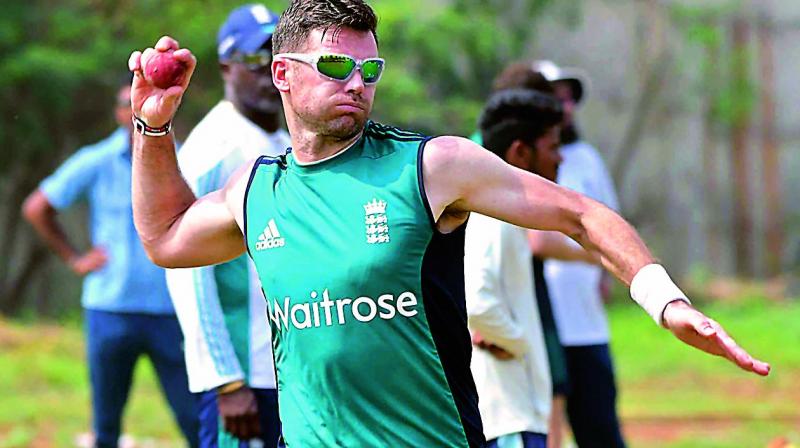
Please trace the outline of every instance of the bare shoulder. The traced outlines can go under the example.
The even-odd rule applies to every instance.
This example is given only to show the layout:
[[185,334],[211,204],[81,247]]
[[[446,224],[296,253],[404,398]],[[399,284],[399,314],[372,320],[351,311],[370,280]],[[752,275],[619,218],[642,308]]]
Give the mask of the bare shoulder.
[[491,155],[488,151],[476,143],[464,137],[452,136],[442,136],[431,139],[426,146],[426,150],[423,156],[423,164],[426,170],[430,169],[436,171],[463,167],[464,164],[479,163],[479,159]]
[[445,216],[453,217],[456,223],[461,222],[466,219],[469,208],[463,203],[462,199],[469,196],[471,188],[480,184],[483,171],[481,167],[497,157],[471,140],[462,137],[450,136],[443,136],[432,139],[427,145],[422,160],[423,177],[427,196],[435,219]]
[[485,148],[466,138],[454,136],[443,136],[432,139],[428,144],[423,157],[424,174],[431,174],[454,186],[465,187],[478,183],[487,173],[487,169],[501,167],[505,164],[500,158]]

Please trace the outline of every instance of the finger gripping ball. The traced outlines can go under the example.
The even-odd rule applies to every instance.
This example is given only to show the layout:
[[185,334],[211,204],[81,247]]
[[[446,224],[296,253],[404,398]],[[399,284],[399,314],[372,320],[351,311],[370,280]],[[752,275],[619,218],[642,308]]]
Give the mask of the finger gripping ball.
[[165,52],[159,51],[154,53],[144,64],[144,76],[153,85],[161,89],[166,89],[176,85],[180,85],[187,68],[185,64],[174,57],[172,49]]

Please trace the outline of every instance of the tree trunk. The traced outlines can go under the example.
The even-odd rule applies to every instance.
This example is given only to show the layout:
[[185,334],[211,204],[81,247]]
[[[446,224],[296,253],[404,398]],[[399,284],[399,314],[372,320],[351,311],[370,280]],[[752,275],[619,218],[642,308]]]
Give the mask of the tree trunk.
[[[41,165],[20,164],[18,168],[8,179],[9,184],[4,199],[4,214],[2,224],[2,241],[0,245],[0,256],[5,261],[0,264],[0,313],[7,314],[14,314],[20,311],[25,305],[26,292],[34,275],[45,260],[47,252],[33,233],[25,229],[26,224],[20,215],[21,205],[29,193],[35,188],[44,170]],[[31,241],[33,244],[25,244],[20,247],[19,241]],[[23,264],[17,264],[21,260],[28,260]]]
[[[752,230],[750,184],[751,167],[748,163],[747,151],[749,138],[750,116],[749,105],[741,104],[734,112],[733,122],[731,128],[732,170],[732,178],[734,189],[734,220],[733,233],[736,259],[735,263],[737,275],[745,277],[752,276]],[[750,65],[748,56],[749,24],[745,18],[739,17],[733,21],[733,56],[731,60],[732,82],[737,95],[747,94],[744,90],[748,88],[748,70]]]
[[627,126],[611,169],[611,174],[617,186],[617,190],[621,191],[629,168],[633,165],[632,161],[638,148],[645,130],[650,113],[658,102],[659,94],[663,89],[663,82],[671,61],[671,54],[666,41],[663,20],[663,12],[655,0],[649,0],[645,5],[643,24],[640,29],[647,35],[644,46],[640,47],[641,54],[640,59],[644,69],[644,74],[630,121]]
[[718,99],[718,92],[712,84],[718,78],[719,68],[719,46],[713,42],[706,49],[707,60],[706,65],[705,82],[707,86],[704,116],[703,121],[702,159],[704,179],[704,199],[705,213],[704,217],[707,251],[705,260],[710,267],[719,267],[722,260],[722,243],[721,239],[722,223],[719,218],[721,210],[719,199],[720,186],[718,176],[718,165],[717,142],[714,133],[716,120],[715,109]]
[[760,67],[762,127],[761,142],[765,195],[766,214],[765,219],[766,236],[765,241],[765,257],[764,261],[767,275],[773,276],[780,273],[784,247],[781,177],[779,162],[779,150],[776,132],[775,115],[774,52],[773,54],[772,30],[766,17],[759,21],[758,34]]
[[0,293],[0,313],[7,315],[14,315],[19,313],[23,308],[25,304],[25,292],[27,288],[31,286],[31,280],[38,269],[46,259],[48,253],[46,249],[38,243],[34,243],[28,252],[29,256],[14,279],[7,283]]

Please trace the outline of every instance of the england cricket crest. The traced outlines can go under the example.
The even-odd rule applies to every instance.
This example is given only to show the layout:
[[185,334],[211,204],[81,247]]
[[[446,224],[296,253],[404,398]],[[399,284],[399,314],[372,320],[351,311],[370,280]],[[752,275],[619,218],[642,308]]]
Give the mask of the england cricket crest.
[[367,244],[373,244],[388,243],[390,240],[389,234],[388,219],[386,214],[387,202],[373,198],[373,200],[364,205],[365,215],[366,238]]

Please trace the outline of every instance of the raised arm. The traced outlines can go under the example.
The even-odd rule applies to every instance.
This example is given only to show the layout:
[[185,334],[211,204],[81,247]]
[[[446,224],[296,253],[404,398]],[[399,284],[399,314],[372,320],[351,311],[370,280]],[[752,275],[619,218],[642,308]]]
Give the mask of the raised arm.
[[[174,141],[171,133],[163,136],[146,136],[134,131],[133,144],[133,207],[135,224],[148,255],[156,264],[166,267],[192,267],[218,263],[232,259],[244,252],[245,246],[237,220],[241,213],[246,177],[243,169],[236,173],[224,188],[197,199],[178,170]],[[197,62],[188,49],[180,49],[176,41],[168,37],[162,37],[154,48],[132,52],[129,61],[129,68],[134,74],[131,95],[133,114],[152,128],[162,127],[173,119]],[[187,66],[187,71],[180,84],[161,89],[149,83],[143,76],[144,66],[154,53],[174,51],[173,57]]]
[[604,266],[631,287],[632,296],[657,321],[686,343],[709,353],[727,358],[743,369],[762,375],[768,375],[770,365],[754,359],[731,339],[720,325],[692,307],[656,261],[633,227],[613,211],[598,202],[527,172],[513,167],[483,148],[466,139],[455,137],[439,137],[428,143],[423,158],[423,176],[428,200],[437,223],[448,228],[453,216],[463,221],[463,216],[472,211],[497,218],[522,227],[559,231],[571,237],[588,250],[599,255]]
[[606,267],[628,286],[639,269],[656,261],[634,229],[617,214],[600,203],[578,193],[560,186],[541,177],[511,166],[490,152],[468,140],[455,137],[441,137],[431,141],[425,151],[423,163],[425,184],[434,217],[439,219],[474,211],[526,228],[558,231],[572,238],[587,250],[598,255]]

